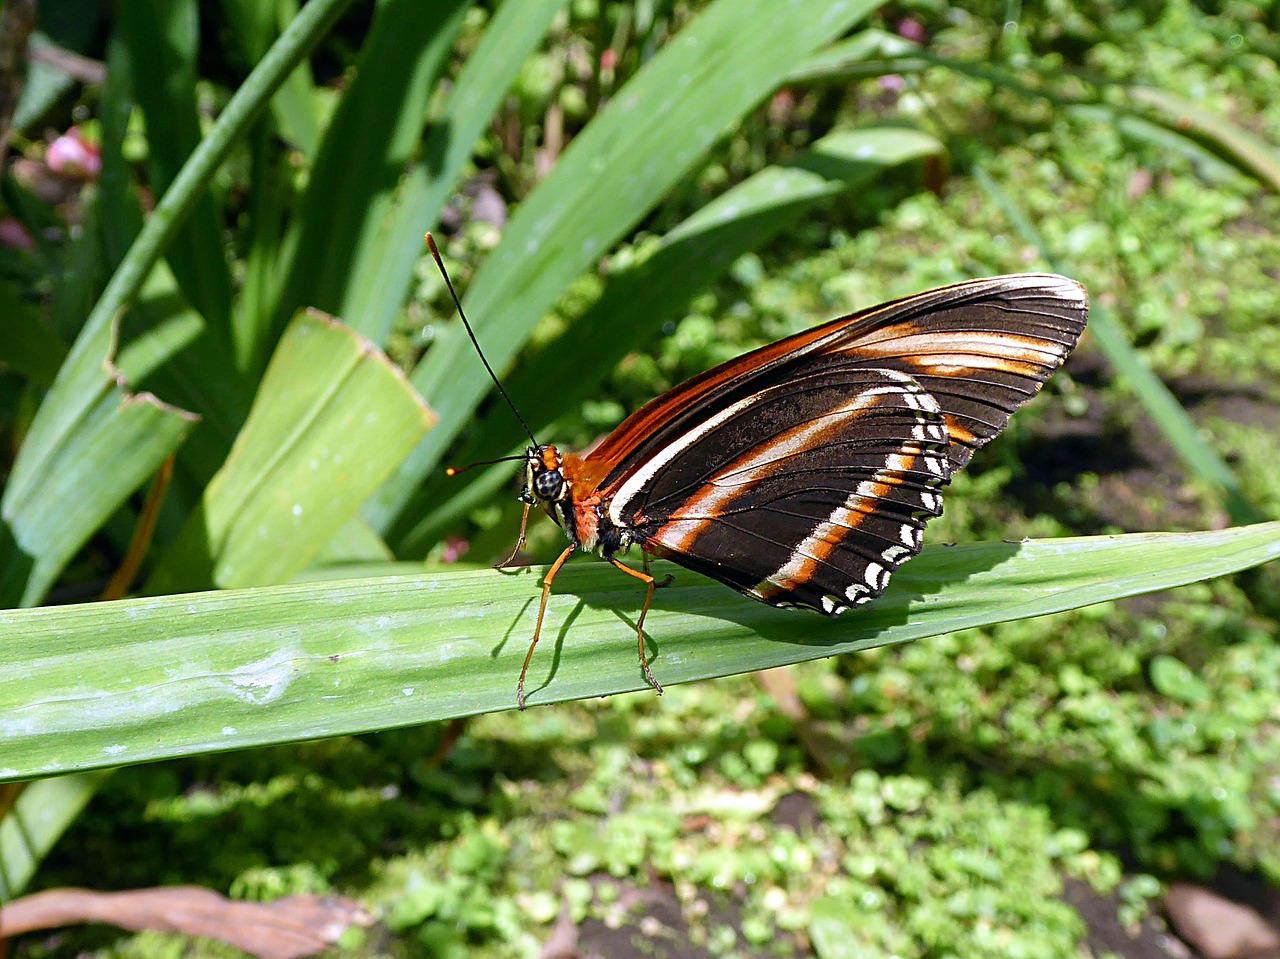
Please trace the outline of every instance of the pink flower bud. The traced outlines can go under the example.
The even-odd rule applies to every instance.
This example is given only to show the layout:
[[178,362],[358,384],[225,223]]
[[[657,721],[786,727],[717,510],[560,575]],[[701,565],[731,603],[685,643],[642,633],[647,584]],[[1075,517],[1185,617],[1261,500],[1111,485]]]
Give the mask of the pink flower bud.
[[922,44],[926,42],[927,36],[923,26],[917,19],[910,17],[903,17],[897,25],[897,32],[899,36],[914,42]]
[[46,152],[45,161],[51,170],[61,175],[86,180],[94,179],[101,170],[101,161],[99,147],[84,138],[75,126],[64,134],[56,138],[49,146]]

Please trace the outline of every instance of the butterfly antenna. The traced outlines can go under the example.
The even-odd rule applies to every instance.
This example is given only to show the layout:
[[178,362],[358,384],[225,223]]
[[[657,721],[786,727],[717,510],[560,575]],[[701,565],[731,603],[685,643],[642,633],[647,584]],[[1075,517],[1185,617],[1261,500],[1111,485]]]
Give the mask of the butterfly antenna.
[[463,310],[462,305],[444,265],[431,232],[427,232],[424,239],[441,273],[468,335],[483,364],[504,400],[510,408],[535,447],[539,445],[537,440],[510,398],[482,351],[471,326]]
[[485,461],[481,461],[469,464],[463,467],[447,467],[445,471],[446,475],[451,478],[481,466],[493,465],[497,463],[512,461],[523,461],[527,459],[526,454],[522,454],[507,456]]

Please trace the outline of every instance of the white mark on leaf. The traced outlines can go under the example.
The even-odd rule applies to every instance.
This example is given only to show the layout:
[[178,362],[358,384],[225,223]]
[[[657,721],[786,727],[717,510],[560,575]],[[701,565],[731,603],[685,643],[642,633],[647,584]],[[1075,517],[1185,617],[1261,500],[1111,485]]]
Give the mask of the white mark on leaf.
[[292,678],[291,654],[284,650],[279,650],[264,658],[232,670],[229,676],[233,694],[246,703],[264,705],[279,698],[287,688]]

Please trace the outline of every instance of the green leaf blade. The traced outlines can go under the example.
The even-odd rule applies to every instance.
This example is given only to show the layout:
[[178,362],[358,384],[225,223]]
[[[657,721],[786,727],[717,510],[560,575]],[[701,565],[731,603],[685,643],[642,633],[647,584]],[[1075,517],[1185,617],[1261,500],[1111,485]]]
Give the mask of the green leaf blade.
[[378,343],[384,340],[397,310],[402,306],[408,294],[415,264],[422,257],[422,232],[436,225],[441,210],[457,183],[464,166],[527,59],[566,0],[525,0],[500,5],[463,69],[441,115],[433,123],[422,147],[422,156],[400,186],[396,202],[383,212],[384,228],[367,244],[367,253],[353,268],[336,313]]
[[0,566],[6,570],[0,589],[0,604],[25,606],[39,603],[72,557],[137,488],[141,486],[178,447],[194,425],[196,418],[147,394],[132,394],[120,386],[105,392],[74,429],[68,431],[50,457],[40,481],[25,487],[24,495],[6,498],[3,517],[7,530],[0,553]]
[[201,509],[192,517],[149,586],[151,592],[168,592],[211,584],[227,587],[285,582],[308,564],[355,514],[359,506],[430,427],[433,416],[397,368],[369,342],[322,313],[302,312],[286,331],[259,388],[257,400],[224,465],[206,491]]
[[[147,118],[150,168],[157,193],[168,189],[201,141],[196,89],[199,22],[197,4],[192,0],[123,0],[119,6],[119,22],[129,57],[134,95]],[[232,284],[224,250],[218,209],[209,193],[202,191],[186,221],[178,225],[174,242],[167,259],[188,300],[224,337],[231,312]]]
[[444,66],[468,4],[462,0],[449,0],[424,7],[415,0],[392,0],[381,5],[361,53],[358,71],[323,139],[299,217],[299,244],[292,258],[289,281],[277,313],[283,322],[299,308],[311,307],[342,315],[367,337],[382,338],[395,315],[351,317],[341,313],[350,287],[365,280],[384,252],[379,241],[385,221],[399,202],[395,192],[403,171],[419,148],[430,95]]
[[[798,0],[782,8],[772,0],[716,0],[654,57],[575,138],[546,179],[519,205],[499,243],[476,277],[464,301],[493,367],[503,369],[568,284],[634,226],[741,116],[760,102],[803,56],[841,32],[875,8],[868,0]],[[441,418],[439,426],[406,462],[367,515],[384,529],[420,480],[432,469],[491,386],[477,371],[470,343],[452,326],[414,371],[412,380]]]
[[[535,576],[479,572],[320,583],[0,613],[10,653],[0,665],[0,781],[427,722],[513,707],[516,679],[538,607]],[[756,604],[717,584],[676,568],[677,583],[659,593],[646,623],[653,669],[669,685],[750,671],[1103,602],[1222,575],[1280,558],[1280,522],[1202,533],[1133,535],[932,548],[899,571],[882,599],[842,618],[809,616]],[[642,591],[627,577],[598,561],[569,567],[558,578],[528,685],[532,705],[644,689],[633,645]]]

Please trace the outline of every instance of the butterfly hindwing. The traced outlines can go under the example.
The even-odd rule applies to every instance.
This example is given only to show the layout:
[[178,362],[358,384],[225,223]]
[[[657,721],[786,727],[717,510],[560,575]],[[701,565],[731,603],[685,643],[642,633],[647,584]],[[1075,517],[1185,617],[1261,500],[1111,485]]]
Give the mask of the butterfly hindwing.
[[894,370],[863,369],[836,353],[806,373],[745,396],[681,435],[616,488],[609,507],[612,522],[630,529],[640,545],[772,605],[806,607],[832,615],[881,595],[895,567],[919,552],[925,520],[941,512],[941,488],[951,476],[945,423],[936,401],[909,376]]

